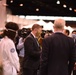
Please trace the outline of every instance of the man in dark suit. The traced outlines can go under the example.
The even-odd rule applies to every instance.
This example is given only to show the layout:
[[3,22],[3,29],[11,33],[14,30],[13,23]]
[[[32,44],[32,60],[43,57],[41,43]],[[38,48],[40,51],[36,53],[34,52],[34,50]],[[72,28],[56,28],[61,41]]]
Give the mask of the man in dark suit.
[[72,38],[68,37],[62,33],[64,29],[65,24],[65,20],[61,19],[56,19],[54,22],[54,33],[50,36],[46,38],[43,40],[42,49],[41,59],[40,70],[40,75],[71,75],[71,72],[73,68],[74,64],[74,63],[76,60],[76,55],[75,50],[76,50],[74,42]]
[[31,31],[30,35],[28,35],[24,43],[25,54],[23,64],[23,75],[37,75],[37,71],[40,65],[40,58],[41,50],[38,42],[37,39],[40,35],[42,31],[42,26],[38,25],[39,24],[34,24],[32,27],[32,33]]

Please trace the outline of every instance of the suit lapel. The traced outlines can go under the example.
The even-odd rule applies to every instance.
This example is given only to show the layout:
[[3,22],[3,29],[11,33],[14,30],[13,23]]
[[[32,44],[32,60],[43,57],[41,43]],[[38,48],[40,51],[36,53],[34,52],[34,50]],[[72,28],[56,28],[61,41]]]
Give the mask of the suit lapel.
[[36,45],[39,47],[40,47],[38,42],[37,38],[35,38],[31,33],[30,35],[33,39],[34,40]]

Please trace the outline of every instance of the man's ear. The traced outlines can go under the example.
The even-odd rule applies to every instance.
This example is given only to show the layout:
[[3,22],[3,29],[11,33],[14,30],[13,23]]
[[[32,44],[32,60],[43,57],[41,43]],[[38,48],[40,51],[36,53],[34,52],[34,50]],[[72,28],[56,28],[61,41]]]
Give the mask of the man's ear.
[[55,26],[53,26],[53,29],[55,29]]

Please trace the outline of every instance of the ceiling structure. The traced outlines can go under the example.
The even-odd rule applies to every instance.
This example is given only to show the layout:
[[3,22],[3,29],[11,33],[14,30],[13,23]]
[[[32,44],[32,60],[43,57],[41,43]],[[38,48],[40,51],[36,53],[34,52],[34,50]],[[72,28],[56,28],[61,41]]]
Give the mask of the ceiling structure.
[[[32,15],[45,16],[65,16],[76,17],[76,0],[59,0],[60,1],[60,4],[55,3],[58,1],[58,0],[7,0],[7,11],[8,13],[10,9],[11,13],[11,14],[16,15],[26,15],[24,16],[28,15]],[[64,4],[65,7],[63,7]]]

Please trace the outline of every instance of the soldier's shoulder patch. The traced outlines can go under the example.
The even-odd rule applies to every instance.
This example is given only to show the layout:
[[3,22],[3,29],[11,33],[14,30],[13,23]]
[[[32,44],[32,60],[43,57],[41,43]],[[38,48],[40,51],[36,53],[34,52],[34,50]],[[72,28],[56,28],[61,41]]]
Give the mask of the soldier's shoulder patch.
[[15,49],[13,48],[9,51],[12,53],[16,52],[15,51]]

